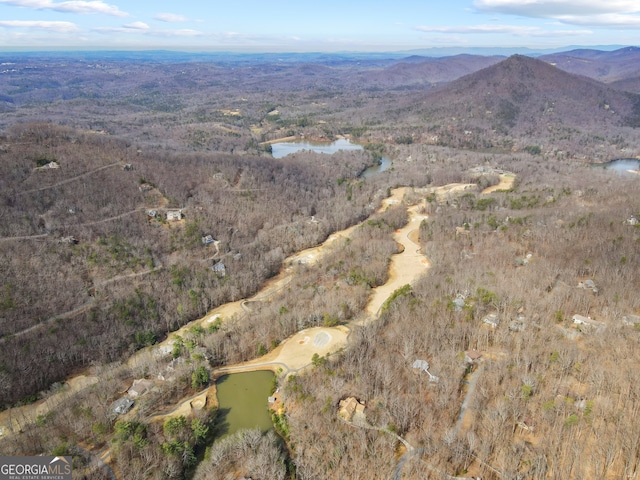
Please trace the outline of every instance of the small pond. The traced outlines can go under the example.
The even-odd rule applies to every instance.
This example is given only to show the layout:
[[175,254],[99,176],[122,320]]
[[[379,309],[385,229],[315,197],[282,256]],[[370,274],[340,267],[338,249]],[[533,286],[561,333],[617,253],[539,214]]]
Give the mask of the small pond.
[[273,427],[268,407],[268,399],[273,384],[274,374],[269,371],[256,371],[225,375],[216,381],[219,410],[219,427],[218,438],[232,434],[240,430],[258,428],[263,431],[267,431]]
[[623,158],[621,159],[617,159],[606,163],[600,164],[597,166],[607,169],[612,170],[618,173],[623,174],[635,174],[629,171],[640,171],[640,160],[632,158]]
[[[308,150],[312,151],[316,153],[333,154],[340,150],[363,150],[363,146],[353,143],[347,139],[342,138],[329,143],[325,142],[297,141],[272,143],[272,156],[275,158],[282,158],[288,155],[299,151]],[[379,164],[368,168],[361,174],[364,179],[384,171],[390,167],[392,163],[390,159],[386,157],[382,157]]]

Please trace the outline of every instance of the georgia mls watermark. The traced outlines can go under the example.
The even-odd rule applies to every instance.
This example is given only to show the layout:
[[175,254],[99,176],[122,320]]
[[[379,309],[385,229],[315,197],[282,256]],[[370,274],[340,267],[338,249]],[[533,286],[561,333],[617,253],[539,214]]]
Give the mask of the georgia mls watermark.
[[72,456],[0,456],[0,480],[72,480]]
[[76,459],[79,470],[89,475],[100,473],[100,478],[105,478],[109,480],[118,480],[111,468],[102,460],[100,456],[83,449],[77,445],[72,447],[72,455],[61,456],[0,456],[0,480],[72,480],[72,458]]

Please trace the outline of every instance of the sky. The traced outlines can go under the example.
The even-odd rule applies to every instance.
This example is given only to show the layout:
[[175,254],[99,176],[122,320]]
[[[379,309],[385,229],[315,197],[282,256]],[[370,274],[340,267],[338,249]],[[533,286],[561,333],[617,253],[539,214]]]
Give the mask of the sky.
[[128,49],[132,50],[157,49],[277,52],[282,51],[396,51],[437,47],[515,47],[552,48],[565,46],[640,45],[640,0],[396,0],[392,1],[336,0],[200,0],[0,0],[0,48]]

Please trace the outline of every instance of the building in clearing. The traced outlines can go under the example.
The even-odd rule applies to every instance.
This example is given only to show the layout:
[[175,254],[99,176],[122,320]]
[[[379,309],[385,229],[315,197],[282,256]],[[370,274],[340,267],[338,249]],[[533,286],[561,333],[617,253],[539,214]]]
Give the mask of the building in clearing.
[[429,377],[429,381],[432,383],[438,383],[439,379],[439,377],[432,375],[429,371],[430,367],[428,361],[418,359],[413,362],[412,367],[412,368],[425,372]]
[[426,373],[429,369],[429,364],[427,361],[418,359],[413,362],[412,367],[412,368],[425,371]]
[[346,421],[351,421],[354,417],[359,418],[363,418],[365,406],[364,402],[359,401],[354,397],[349,397],[344,399],[339,402],[339,409],[338,416]]
[[166,217],[167,221],[177,221],[182,219],[183,218],[183,214],[181,209],[179,210],[168,210],[166,213]]
[[482,353],[474,349],[466,352],[465,353],[465,358],[464,356],[465,363],[470,364],[474,364],[479,362],[483,355]]
[[530,418],[528,417],[524,417],[526,418],[523,418],[517,422],[517,426],[521,428],[522,430],[532,432],[535,430],[535,425],[534,421]]
[[595,294],[598,294],[599,290],[595,283],[592,279],[588,279],[583,282],[579,282],[578,287],[579,288],[590,290]]
[[214,243],[214,239],[213,239],[212,235],[203,235],[201,239],[202,242],[204,246],[210,245]]
[[464,298],[462,296],[458,295],[452,302],[454,311],[458,312],[464,310],[462,309],[466,306]]
[[211,268],[215,274],[216,273],[219,277],[223,277],[226,276],[226,268],[224,264],[220,262],[212,266]]
[[58,163],[55,161],[51,161],[42,166],[37,168],[38,170],[42,170],[59,169],[60,167],[59,163]]
[[142,395],[152,388],[154,384],[153,381],[145,379],[136,379],[131,386],[128,391],[128,395],[132,398],[136,398]]
[[488,315],[483,319],[483,323],[484,323],[494,328],[496,328],[500,323],[500,321],[497,313],[492,313]]
[[127,397],[122,397],[111,404],[110,411],[115,415],[121,415],[126,413],[134,406],[134,401]]

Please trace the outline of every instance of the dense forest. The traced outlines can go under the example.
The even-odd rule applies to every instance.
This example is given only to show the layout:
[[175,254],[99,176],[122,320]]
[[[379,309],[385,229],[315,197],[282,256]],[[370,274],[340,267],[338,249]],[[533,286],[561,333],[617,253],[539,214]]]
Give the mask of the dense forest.
[[[467,64],[466,77],[435,87],[418,82],[400,86],[394,71],[412,69],[411,64],[367,64],[358,72],[371,83],[348,81],[357,69],[353,64],[274,66],[239,72],[209,65],[199,77],[197,64],[137,67],[149,78],[177,67],[192,72],[190,82],[173,77],[178,93],[164,94],[159,84],[117,83],[114,68],[136,69],[117,62],[100,74],[109,89],[88,97],[90,82],[64,83],[71,72],[59,67],[58,78],[68,95],[48,98],[55,89],[16,91],[7,102],[0,145],[0,348],[0,425],[17,424],[15,431],[0,430],[0,451],[6,454],[73,454],[75,478],[177,478],[571,478],[636,478],[640,460],[635,383],[640,320],[639,277],[640,177],[631,171],[621,175],[592,164],[603,160],[638,155],[635,95],[555,69],[538,60],[494,58]],[[303,328],[347,328],[347,343],[336,355],[308,358],[308,367],[274,381],[279,397],[272,431],[248,430],[219,440],[224,412],[215,409],[215,381],[221,369],[274,353]],[[393,280],[390,267],[403,248],[396,234],[407,225],[429,267],[419,279],[396,290],[373,317],[366,307],[376,289]],[[266,141],[288,136],[328,141],[344,135],[363,144],[365,149],[327,155],[304,151],[275,160]],[[156,383],[126,415],[114,415],[113,406],[136,378]],[[317,263],[286,260],[352,226],[356,227],[329,243]],[[198,324],[213,308],[240,300],[239,314]],[[266,297],[242,302],[285,273],[289,282]],[[391,169],[365,179],[361,173],[384,155],[393,161]],[[184,413],[177,406],[205,394],[208,407]],[[361,409],[359,420],[342,416],[343,405],[353,397]],[[406,187],[402,201],[380,208],[396,187]],[[80,378],[97,378],[95,384],[64,394]],[[512,117],[494,118],[506,102],[515,107]],[[583,88],[581,106],[562,91]],[[489,192],[506,175],[516,180],[507,187]],[[167,340],[168,354],[158,355],[156,345]],[[489,101],[474,91],[495,88]],[[27,407],[42,408],[34,419],[25,414]],[[428,362],[427,372],[413,367],[415,360]],[[296,72],[289,90],[281,79]],[[245,86],[221,81],[246,77]],[[455,97],[471,105],[465,115]],[[418,209],[421,221],[414,221],[409,207]]]

